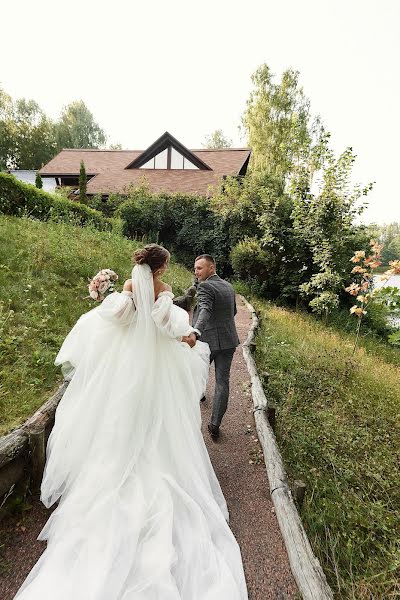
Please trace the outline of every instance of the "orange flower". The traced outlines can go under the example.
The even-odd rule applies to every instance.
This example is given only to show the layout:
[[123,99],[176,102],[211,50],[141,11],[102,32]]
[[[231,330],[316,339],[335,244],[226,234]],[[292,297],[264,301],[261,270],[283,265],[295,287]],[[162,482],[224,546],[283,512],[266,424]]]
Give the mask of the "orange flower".
[[358,284],[354,283],[351,284],[351,285],[346,288],[345,287],[345,291],[354,296],[357,296],[360,290],[360,286]]
[[362,267],[358,265],[354,267],[351,272],[352,274],[357,273],[365,273],[366,271],[366,269],[362,268]]
[[360,262],[361,258],[365,258],[365,252],[363,251],[356,251],[354,255],[350,260],[350,261],[355,263]]
[[371,248],[375,255],[380,255],[381,252],[383,248],[383,245],[378,243],[374,240],[371,240],[370,243]]
[[354,314],[360,317],[363,315],[367,314],[367,311],[364,310],[360,307],[354,306],[350,309],[350,313],[353,314]]
[[400,274],[400,260],[392,260],[394,261],[390,261],[389,264],[392,267],[391,272],[392,270],[392,274]]
[[373,269],[381,265],[382,263],[382,262],[378,260],[374,260],[368,264],[369,268]]

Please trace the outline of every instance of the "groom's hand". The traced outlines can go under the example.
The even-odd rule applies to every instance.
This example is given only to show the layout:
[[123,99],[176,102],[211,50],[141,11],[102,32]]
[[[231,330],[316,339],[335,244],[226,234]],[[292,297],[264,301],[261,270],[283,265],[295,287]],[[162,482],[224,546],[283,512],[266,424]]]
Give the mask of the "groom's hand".
[[193,333],[188,336],[182,336],[182,341],[185,342],[192,348],[195,346],[197,339],[195,335]]

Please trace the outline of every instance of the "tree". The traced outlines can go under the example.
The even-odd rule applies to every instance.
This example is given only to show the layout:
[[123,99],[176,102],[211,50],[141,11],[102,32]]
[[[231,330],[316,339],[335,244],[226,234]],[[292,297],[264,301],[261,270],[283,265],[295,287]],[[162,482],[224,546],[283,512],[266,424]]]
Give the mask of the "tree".
[[86,189],[87,191],[87,179],[84,161],[82,160],[80,164],[79,186],[79,200],[82,204],[87,202]]
[[64,148],[96,148],[104,146],[106,142],[106,137],[105,133],[95,121],[93,115],[86,106],[83,101],[75,101],[63,108],[61,116],[55,127],[57,152]]
[[13,120],[13,102],[11,97],[0,87],[0,170],[4,170],[9,168],[13,168],[16,162],[15,157],[15,124]]
[[[258,172],[264,172],[276,177],[280,177],[286,181],[298,167],[306,165],[311,166],[310,173],[311,178],[316,169],[320,168],[324,158],[324,146],[320,141],[330,136],[325,132],[318,116],[312,120],[310,112],[310,104],[298,82],[300,72],[289,69],[284,72],[280,83],[275,83],[268,65],[264,64],[252,76],[254,88],[250,95],[245,112],[242,118],[242,124],[247,134],[249,145],[252,149],[251,170]],[[318,153],[313,149],[318,147]]]
[[361,214],[365,207],[359,203],[360,198],[367,195],[372,188],[371,182],[363,188],[356,186],[352,189],[350,185],[352,167],[356,158],[351,148],[347,148],[337,159],[330,152],[328,162],[324,170],[320,189],[313,194],[303,179],[292,180],[292,196],[295,204],[292,215],[294,231],[308,250],[313,260],[306,271],[307,279],[299,288],[301,293],[308,298],[310,307],[316,312],[326,314],[339,305],[340,296],[347,278],[349,261],[355,247],[367,244],[368,239],[363,226],[356,227],[354,223],[357,216]]
[[56,150],[55,145],[54,128],[53,123],[49,120],[35,101],[23,99],[18,99],[14,104],[15,139],[16,149],[16,167],[20,169],[38,169],[55,155]]
[[36,188],[41,189],[43,188],[43,182],[40,174],[38,170],[36,173],[35,182],[35,184]]
[[53,124],[45,115],[36,102],[22,98],[15,101],[0,88],[0,168],[37,169],[50,160],[55,155],[55,145]]
[[219,149],[228,148],[232,147],[232,140],[226,137],[223,133],[221,129],[217,129],[211,134],[205,137],[205,141],[203,144],[203,148],[215,149]]

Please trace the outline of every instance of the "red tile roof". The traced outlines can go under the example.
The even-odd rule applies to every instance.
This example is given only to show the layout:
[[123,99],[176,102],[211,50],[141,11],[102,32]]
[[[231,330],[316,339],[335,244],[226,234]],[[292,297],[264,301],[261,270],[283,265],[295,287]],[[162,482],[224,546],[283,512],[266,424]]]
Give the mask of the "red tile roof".
[[198,193],[204,195],[208,193],[209,186],[214,185],[225,175],[237,175],[250,155],[250,149],[246,148],[230,149],[212,150],[208,149],[190,150],[211,168],[211,170],[191,170],[126,168],[144,151],[138,150],[91,150],[67,149],[63,150],[40,170],[42,176],[60,177],[79,174],[81,159],[84,163],[87,175],[94,175],[87,183],[87,194],[94,194],[99,193],[106,194],[117,192],[123,193],[130,184],[139,185],[144,177],[153,192],[163,191],[174,192],[178,191]]

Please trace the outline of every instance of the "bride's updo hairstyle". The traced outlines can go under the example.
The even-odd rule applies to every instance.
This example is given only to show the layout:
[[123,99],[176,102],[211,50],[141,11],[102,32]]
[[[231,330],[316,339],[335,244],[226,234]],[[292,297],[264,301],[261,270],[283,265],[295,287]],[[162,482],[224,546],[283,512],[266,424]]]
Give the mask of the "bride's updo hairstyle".
[[166,262],[170,259],[170,253],[163,247],[156,244],[148,244],[143,248],[136,250],[133,255],[133,259],[136,264],[148,264],[150,268],[153,273],[164,266]]

